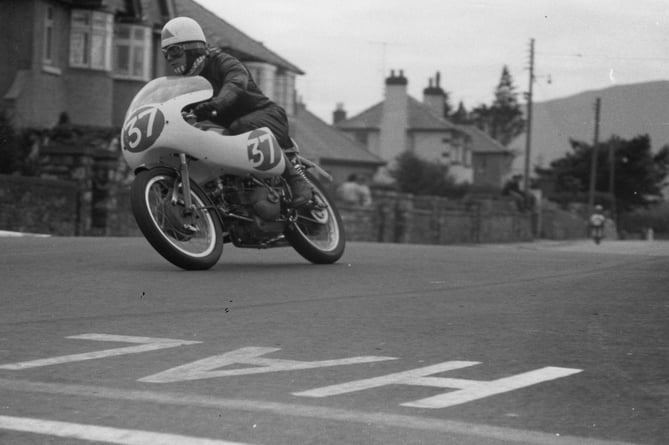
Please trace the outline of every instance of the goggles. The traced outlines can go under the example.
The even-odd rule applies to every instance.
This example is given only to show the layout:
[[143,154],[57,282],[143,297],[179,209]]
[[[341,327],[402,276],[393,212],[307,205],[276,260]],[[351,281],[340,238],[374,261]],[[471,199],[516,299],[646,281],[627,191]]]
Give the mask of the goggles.
[[180,43],[171,45],[161,50],[163,54],[166,59],[172,59],[179,58],[183,56],[186,50],[191,49],[204,47],[201,42],[190,42],[188,43]]
[[162,49],[162,52],[165,58],[168,59],[172,58],[172,59],[181,57],[185,52],[185,49],[182,44],[176,44],[172,45]]

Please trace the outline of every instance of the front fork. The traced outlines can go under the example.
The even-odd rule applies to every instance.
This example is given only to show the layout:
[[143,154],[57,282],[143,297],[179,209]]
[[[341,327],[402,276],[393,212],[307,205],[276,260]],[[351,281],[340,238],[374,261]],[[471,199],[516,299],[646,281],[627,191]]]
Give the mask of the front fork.
[[[186,154],[181,153],[179,154],[180,166],[179,170],[180,172],[181,182],[183,194],[184,208],[185,215],[191,215],[193,212],[193,207],[190,184],[189,172]],[[174,186],[171,200],[173,205],[178,204],[178,187]]]
[[[183,229],[187,230],[194,233],[198,231],[198,227],[194,220],[195,212],[191,192],[190,179],[187,156],[181,152],[179,155],[180,167],[179,167],[184,206],[183,215],[187,221],[191,221],[183,224]],[[171,200],[172,205],[178,205],[179,201],[178,190],[178,184],[179,178],[177,178],[173,191]]]

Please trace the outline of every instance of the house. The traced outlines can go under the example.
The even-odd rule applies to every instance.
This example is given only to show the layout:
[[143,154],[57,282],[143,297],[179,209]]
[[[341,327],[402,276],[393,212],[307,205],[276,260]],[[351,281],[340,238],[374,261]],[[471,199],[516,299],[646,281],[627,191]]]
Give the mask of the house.
[[458,125],[462,132],[467,135],[467,145],[471,147],[471,155],[472,183],[478,186],[494,188],[502,188],[507,181],[512,176],[513,168],[513,164],[515,155],[513,151],[506,148],[486,133],[473,125]]
[[350,137],[324,121],[308,110],[305,104],[298,103],[294,116],[290,118],[291,129],[302,154],[309,159],[315,161],[333,177],[334,184],[339,184],[345,181],[349,175],[354,173],[369,178],[373,178],[380,167],[384,166],[386,162],[378,156],[367,150],[365,146],[351,139]]
[[170,73],[160,51],[160,29],[169,19],[181,15],[193,17],[201,23],[210,43],[235,52],[245,62],[266,93],[288,110],[292,111],[296,76],[303,73],[300,69],[233,27],[192,0],[5,0],[0,24],[4,32],[0,43],[10,56],[0,68],[0,95],[3,109],[9,110],[17,126],[43,128],[53,126],[62,112],[66,112],[73,124],[109,127],[121,125],[126,109],[134,95],[149,79]]
[[263,91],[285,109],[294,124],[292,130],[296,139],[306,139],[301,144],[312,156],[343,168],[366,170],[383,162],[371,154],[362,154],[358,145],[328,128],[306,111],[296,120],[296,77],[305,73],[301,69],[242,32],[193,0],[3,0],[3,13],[0,17],[0,46],[9,56],[0,67],[0,110],[7,112],[18,128],[52,128],[65,112],[71,124],[98,127],[120,127],[131,98],[150,79],[171,73],[160,51],[160,34],[163,24],[175,16],[189,16],[200,23],[210,45],[220,47],[243,61]]
[[[466,182],[478,185],[501,187],[505,180],[509,176],[513,153],[473,126],[457,125],[443,118],[446,95],[440,84],[439,72],[424,90],[422,103],[407,93],[408,80],[400,70],[398,74],[391,70],[390,76],[385,79],[385,100],[348,119],[344,110],[340,108],[334,114],[336,127],[349,134],[368,149],[391,165],[399,154],[407,150],[412,151],[424,159],[441,163],[449,167],[449,173],[459,182]],[[382,173],[376,180],[388,180]]]

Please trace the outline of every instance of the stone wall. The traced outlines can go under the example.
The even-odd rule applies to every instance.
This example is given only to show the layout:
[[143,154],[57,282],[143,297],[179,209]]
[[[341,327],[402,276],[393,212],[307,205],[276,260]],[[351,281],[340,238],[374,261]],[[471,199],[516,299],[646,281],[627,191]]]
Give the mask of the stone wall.
[[[348,240],[355,241],[437,244],[508,242],[531,240],[531,215],[511,210],[502,205],[480,202],[465,204],[434,197],[419,197],[403,194],[382,192],[373,194],[374,204],[367,209],[339,204]],[[65,236],[140,236],[130,209],[129,185],[110,189],[103,199],[95,200],[96,205],[91,205],[92,183],[88,181],[72,181],[14,176],[0,176],[0,230],[8,230],[51,234]]]
[[502,200],[486,200],[465,202],[449,200],[445,198],[417,196],[387,192],[373,192],[373,206],[363,208],[340,203],[338,205],[346,229],[347,239],[354,241],[368,241],[425,244],[450,244],[515,242],[532,240],[533,214],[515,210],[513,202]]
[[[435,197],[423,197],[387,192],[374,192],[372,206],[364,208],[338,203],[349,241],[361,241],[430,244],[452,244],[497,243],[531,241],[534,227],[541,226],[539,237],[549,239],[575,239],[588,237],[586,221],[576,213],[553,208],[542,212],[540,223],[534,214],[516,211],[513,202],[502,199],[456,201]],[[129,185],[117,184],[105,190],[104,196],[93,199],[95,185],[89,181],[63,180],[0,175],[0,230],[45,233],[61,236],[141,236],[130,209]]]
[[78,206],[79,198],[76,184],[72,182],[29,177],[0,175],[0,230],[5,230],[21,232],[44,233],[63,236],[72,236],[76,234],[76,228],[78,224]]

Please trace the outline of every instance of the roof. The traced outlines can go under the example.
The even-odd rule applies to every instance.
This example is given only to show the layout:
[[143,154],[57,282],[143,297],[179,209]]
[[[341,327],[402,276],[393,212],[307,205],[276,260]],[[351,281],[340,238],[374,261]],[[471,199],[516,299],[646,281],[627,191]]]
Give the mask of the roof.
[[193,0],[174,0],[175,16],[184,16],[192,18],[200,24],[210,45],[233,50],[248,61],[252,60],[266,62],[298,74],[305,74],[301,69],[264,46],[261,42],[254,40],[244,33],[212,12]]
[[[408,95],[407,108],[408,106],[408,130],[437,131],[461,131],[459,127],[433,113],[430,107],[422,103]],[[346,130],[367,129],[367,130],[380,128],[384,102],[380,102],[357,115],[338,123],[336,127]]]
[[[468,135],[471,140],[471,146],[474,153],[490,153],[511,154],[512,152],[480,129],[473,125],[457,125],[435,114],[430,107],[408,95],[408,131],[457,131]],[[380,102],[357,115],[338,123],[336,127],[345,130],[380,130],[384,102]]]
[[456,125],[463,132],[469,135],[471,139],[471,145],[473,153],[489,153],[512,154],[513,151],[505,147],[486,133],[474,125]]
[[368,151],[364,146],[327,123],[306,109],[301,103],[297,108],[296,116],[290,122],[293,134],[300,148],[301,153],[307,158],[344,163],[361,163],[379,166],[387,164],[384,160]]

